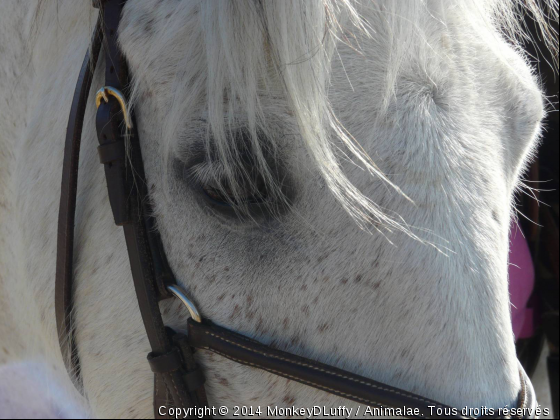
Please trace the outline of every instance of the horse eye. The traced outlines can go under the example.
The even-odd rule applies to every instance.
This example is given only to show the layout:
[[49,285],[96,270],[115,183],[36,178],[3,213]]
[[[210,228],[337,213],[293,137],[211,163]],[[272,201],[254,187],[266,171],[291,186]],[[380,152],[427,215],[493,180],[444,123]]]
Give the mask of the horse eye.
[[201,186],[201,190],[206,196],[210,200],[215,204],[232,207],[238,206],[264,204],[269,200],[269,195],[264,180],[260,176],[252,182],[247,182],[239,183],[236,195],[228,182],[223,182],[219,185],[216,183],[209,183]]

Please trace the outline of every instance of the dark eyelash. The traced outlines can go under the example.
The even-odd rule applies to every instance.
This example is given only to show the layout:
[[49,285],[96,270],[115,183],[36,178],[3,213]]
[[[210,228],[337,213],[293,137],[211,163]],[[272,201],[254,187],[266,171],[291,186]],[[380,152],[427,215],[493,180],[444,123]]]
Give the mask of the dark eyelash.
[[[205,195],[208,200],[217,205],[227,207],[232,207],[232,204],[230,203],[226,200],[221,199],[217,199],[210,194],[209,193],[202,185],[200,188],[201,192]],[[216,191],[218,190],[213,190]]]
[[[238,205],[248,205],[263,204],[268,201],[269,195],[263,183],[261,182],[256,184],[257,190],[246,196],[238,198],[228,195],[227,190],[222,188],[210,187],[203,185],[200,188],[209,200],[216,204],[232,207]],[[259,186],[263,188],[258,189]]]

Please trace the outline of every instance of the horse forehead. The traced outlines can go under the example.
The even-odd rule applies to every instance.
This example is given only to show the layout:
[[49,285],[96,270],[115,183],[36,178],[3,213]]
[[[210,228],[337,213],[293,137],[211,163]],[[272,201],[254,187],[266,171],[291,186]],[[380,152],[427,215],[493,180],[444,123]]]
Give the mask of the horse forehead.
[[[421,20],[421,27],[394,33],[383,27],[383,6],[364,10],[363,18],[372,29],[370,35],[374,45],[367,47],[367,37],[359,41],[365,46],[363,53],[376,58],[363,63],[370,72],[380,74],[391,70],[391,58],[396,47],[395,42],[418,45],[406,57],[406,64],[400,67],[398,75],[387,75],[387,77],[398,76],[401,87],[406,89],[406,81],[412,81],[412,89],[419,87],[430,96],[446,81],[477,80],[482,83],[486,79],[498,81],[500,89],[494,91],[506,97],[515,86],[511,83],[507,83],[516,72],[522,72],[524,80],[532,80],[526,64],[511,47],[496,36],[489,42],[495,44],[493,49],[485,45],[489,38],[484,37],[445,7],[441,17],[429,15],[434,12],[427,6],[418,10],[428,17]],[[209,22],[201,18],[200,2],[195,0],[134,0],[126,3],[119,29],[119,40],[135,75],[149,81],[152,88],[172,82],[182,71],[181,67],[199,68],[198,75],[205,76],[204,37],[202,26]],[[342,68],[337,62],[362,61],[352,42],[348,42],[352,47],[345,53],[340,54],[340,60],[334,60],[335,69],[341,77],[333,77],[340,80],[344,90],[349,90],[354,80],[341,80],[351,76],[354,68]],[[496,48],[506,51],[503,57],[496,57]],[[473,71],[485,71],[484,78],[473,75]],[[340,41],[340,46],[343,50],[347,41]],[[477,50],[477,55],[470,54],[471,50]],[[384,81],[378,78],[378,84],[383,85]],[[491,65],[482,70],[486,63]],[[411,35],[417,39],[407,39]],[[410,26],[418,25],[411,21]]]
[[[394,75],[392,90],[395,94],[392,99],[386,92],[388,86],[381,76],[391,70],[390,58],[396,45],[389,43],[392,34],[382,29],[379,12],[366,11],[364,16],[375,30],[370,40],[364,39],[362,45],[367,59],[341,42],[339,50],[340,60],[333,61],[329,99],[346,128],[367,147],[368,142],[380,154],[385,147],[387,154],[392,154],[395,147],[388,134],[385,138],[360,135],[360,131],[373,127],[375,114],[388,110],[389,120],[406,129],[432,125],[436,128],[444,123],[438,117],[449,115],[476,125],[485,124],[474,117],[482,111],[495,122],[513,124],[512,131],[523,133],[518,141],[521,150],[543,116],[541,95],[529,68],[516,52],[502,40],[477,37],[473,28],[464,23],[463,19],[446,10],[445,21],[435,18],[422,20],[424,27],[415,29],[420,35],[409,42],[419,46],[407,55],[404,63]],[[134,0],[126,4],[120,29],[120,41],[135,75],[147,82],[138,84],[139,89],[147,97],[168,98],[172,93],[171,84],[183,75],[203,84],[207,73],[198,1],[152,0]],[[271,114],[280,110],[281,106],[270,106]],[[437,114],[425,112],[432,106],[437,110]],[[353,89],[353,84],[365,86],[365,89]],[[390,104],[384,111],[377,104]],[[497,57],[496,48],[500,49],[503,56]],[[506,148],[516,146],[510,140]],[[195,90],[185,90],[187,95]],[[430,14],[427,5],[424,12]],[[510,167],[517,164],[507,162]],[[159,103],[154,110],[162,107]]]
[[174,76],[178,65],[185,57],[189,57],[188,65],[192,67],[200,60],[190,60],[195,56],[199,56],[202,49],[202,41],[199,25],[197,1],[187,0],[178,2],[174,0],[138,0],[127,2],[123,10],[122,18],[119,27],[119,41],[124,52],[134,71],[142,70],[144,76],[154,75],[152,82],[159,83],[167,81]]

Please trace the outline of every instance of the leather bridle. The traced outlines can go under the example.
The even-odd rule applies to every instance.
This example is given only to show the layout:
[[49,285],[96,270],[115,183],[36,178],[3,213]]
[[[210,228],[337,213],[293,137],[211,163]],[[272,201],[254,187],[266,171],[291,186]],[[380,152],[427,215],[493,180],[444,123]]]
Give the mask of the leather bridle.
[[[88,96],[101,47],[105,53],[105,87],[101,88],[96,97],[97,110],[96,123],[99,159],[104,166],[110,203],[116,225],[123,227],[138,304],[152,351],[147,357],[154,376],[154,415],[160,419],[159,407],[201,408],[209,407],[204,388],[204,375],[193,354],[196,349],[208,350],[239,363],[259,369],[371,407],[387,407],[417,409],[417,418],[468,418],[460,413],[450,416],[451,408],[433,400],[324,364],[275,349],[202,319],[177,282],[169,265],[152,216],[146,185],[142,156],[133,112],[127,108],[125,93],[129,78],[126,61],[117,44],[117,32],[124,0],[98,0],[93,3],[100,11],[90,47],[83,62],[74,93],[65,142],[58,228],[55,298],[56,317],[59,339],[66,367],[76,381],[80,381],[80,367],[72,320],[73,298],[73,249],[79,154],[82,130]],[[191,313],[186,335],[174,331],[164,325],[158,303],[175,296],[183,301]],[[517,407],[523,409],[535,408],[534,389],[520,366],[521,390]],[[526,414],[518,418],[531,418],[532,414],[527,410]]]

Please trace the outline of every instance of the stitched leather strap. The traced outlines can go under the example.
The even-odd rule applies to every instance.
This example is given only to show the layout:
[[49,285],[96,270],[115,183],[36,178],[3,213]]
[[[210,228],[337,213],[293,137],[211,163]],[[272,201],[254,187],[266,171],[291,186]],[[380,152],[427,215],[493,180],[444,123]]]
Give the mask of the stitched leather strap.
[[[449,415],[451,408],[438,402],[401,389],[397,388],[327,365],[308,359],[275,349],[207,321],[199,323],[190,319],[188,323],[188,340],[192,347],[211,351],[236,362],[272,373],[359,403],[374,407],[406,407],[418,410],[419,415],[412,418],[437,418],[460,419],[471,418],[459,415]],[[536,403],[532,386],[521,365],[519,365],[521,385],[517,408],[525,409],[525,414],[515,418],[534,418]],[[446,414],[439,416],[435,414],[438,407]],[[486,418],[499,418],[498,415]],[[435,409],[430,411],[430,405]]]
[[[374,407],[404,407],[417,408],[420,414],[417,418],[441,418],[437,416],[431,416],[428,406],[443,408],[450,408],[432,400],[339,369],[269,347],[236,333],[208,322],[198,323],[191,319],[188,323],[188,337],[190,345],[196,348],[209,350],[239,363],[257,368],[354,401],[363,404]],[[446,416],[441,417],[460,419],[466,418],[461,416]]]

